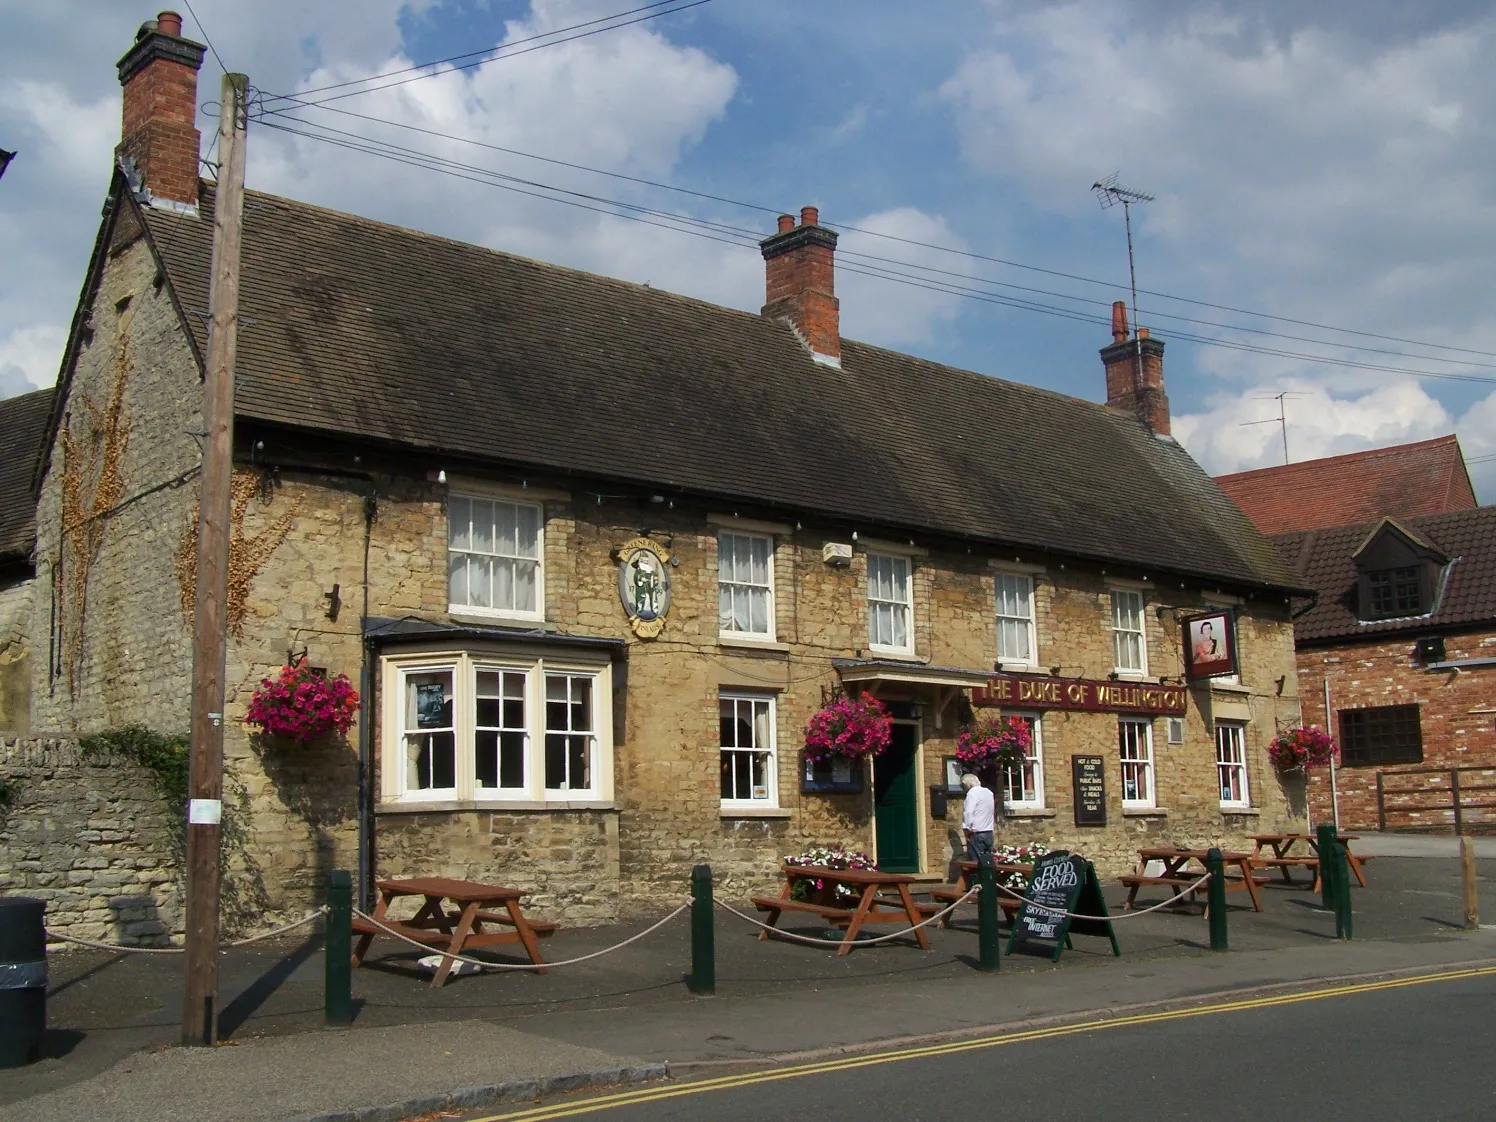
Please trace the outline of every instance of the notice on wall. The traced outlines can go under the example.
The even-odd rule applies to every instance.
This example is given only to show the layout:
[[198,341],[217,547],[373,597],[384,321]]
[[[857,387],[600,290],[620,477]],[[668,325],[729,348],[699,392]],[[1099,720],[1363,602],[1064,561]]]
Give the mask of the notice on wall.
[[1107,814],[1105,780],[1105,757],[1074,755],[1072,759],[1073,792],[1075,825],[1080,826],[1106,826]]

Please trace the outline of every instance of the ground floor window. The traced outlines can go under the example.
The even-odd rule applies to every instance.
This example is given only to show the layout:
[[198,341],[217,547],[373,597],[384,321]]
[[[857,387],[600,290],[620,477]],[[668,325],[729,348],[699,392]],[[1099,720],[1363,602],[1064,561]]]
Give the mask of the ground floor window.
[[1124,808],[1153,808],[1156,804],[1151,733],[1151,722],[1125,718],[1119,721],[1119,740]]
[[724,693],[719,697],[721,801],[723,807],[776,807],[777,801],[775,738],[775,706],[773,697],[746,694]]
[[1338,715],[1341,735],[1342,765],[1348,767],[1419,763],[1423,760],[1421,733],[1420,705],[1412,704],[1340,710]]
[[1237,723],[1216,722],[1216,752],[1221,806],[1228,808],[1244,808],[1250,805],[1247,781],[1245,742],[1245,726]]
[[1005,805],[1011,809],[1041,809],[1044,805],[1042,726],[1041,718],[1035,714],[1015,714],[1017,719],[1023,721],[1030,731],[1030,745],[1023,765],[1005,769],[1003,778]]
[[436,656],[404,655],[386,657],[383,664],[385,695],[382,746],[382,795],[388,800],[611,800],[612,751],[609,712],[610,671],[608,667],[496,651],[468,650]]

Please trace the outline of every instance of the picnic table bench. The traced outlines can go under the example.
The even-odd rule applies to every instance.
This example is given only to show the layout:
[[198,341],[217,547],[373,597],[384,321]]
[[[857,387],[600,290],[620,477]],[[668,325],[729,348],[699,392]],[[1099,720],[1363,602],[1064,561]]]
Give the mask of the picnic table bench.
[[[1204,873],[1209,850],[1192,850],[1180,848],[1146,848],[1139,851],[1140,859],[1135,872],[1121,875],[1118,880],[1129,887],[1128,895],[1123,907],[1124,911],[1132,909],[1139,888],[1156,885],[1166,885],[1174,890],[1172,903],[1188,903],[1208,889],[1208,884],[1196,884]],[[1239,876],[1226,876],[1226,892],[1246,891],[1251,898],[1254,910],[1261,911],[1262,907],[1257,891],[1259,883],[1252,870],[1252,855],[1240,852],[1222,852],[1223,864],[1240,870]],[[1159,873],[1148,873],[1147,868],[1151,861],[1158,861],[1162,867]],[[1193,863],[1197,868],[1189,868]]]
[[[956,884],[936,886],[928,893],[933,900],[945,904],[955,903],[969,891],[979,865],[976,861],[963,860],[956,862],[959,872]],[[997,895],[998,904],[1005,918],[1010,922],[1022,906],[1022,901],[1016,897],[1000,891]],[[995,872],[1001,877],[1005,874],[1017,874],[1026,878],[1032,874],[1033,865],[1029,863],[994,863]],[[949,914],[942,918],[940,926],[947,929],[951,926],[953,915]]]
[[[360,936],[352,954],[352,964],[359,967],[375,937],[393,932],[443,952],[443,959],[431,983],[433,988],[442,986],[456,963],[455,956],[469,950],[516,943],[521,944],[534,965],[544,963],[536,940],[552,935],[559,927],[554,923],[527,919],[520,908],[523,890],[438,877],[377,881],[380,898],[370,919],[354,916],[351,929]],[[391,901],[406,896],[422,896],[425,900],[414,916],[406,920],[394,920],[387,915]],[[448,912],[444,902],[449,899],[459,910]],[[485,930],[488,925],[509,930]]]
[[[914,874],[900,874],[864,869],[834,869],[826,867],[784,865],[781,870],[786,882],[778,897],[750,897],[755,908],[767,913],[767,928],[759,933],[760,940],[767,939],[783,912],[800,912],[815,915],[846,931],[837,951],[838,957],[848,954],[855,944],[857,935],[864,925],[904,921],[912,928],[939,910],[936,905],[915,903],[908,888],[918,879]],[[846,906],[824,902],[836,898],[836,886],[844,886],[856,892],[856,902]],[[809,883],[818,900],[794,899],[796,883]],[[922,926],[912,932],[922,949],[930,949],[928,937]]]
[[[1254,843],[1252,862],[1255,867],[1278,869],[1285,883],[1294,883],[1289,870],[1296,867],[1302,867],[1312,874],[1312,891],[1318,891],[1321,883],[1317,836],[1313,834],[1290,833],[1286,834],[1254,834],[1248,836]],[[1356,855],[1348,843],[1360,840],[1359,836],[1340,834],[1337,839],[1345,844],[1347,865],[1360,887],[1368,886],[1364,874],[1364,863],[1373,859],[1371,855]],[[1310,852],[1294,852],[1294,847],[1303,842]]]

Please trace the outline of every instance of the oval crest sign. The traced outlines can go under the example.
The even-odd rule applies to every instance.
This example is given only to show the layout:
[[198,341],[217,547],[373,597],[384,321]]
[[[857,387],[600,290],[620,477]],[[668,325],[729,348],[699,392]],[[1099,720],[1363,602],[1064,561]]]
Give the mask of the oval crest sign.
[[642,638],[655,638],[662,630],[671,604],[670,554],[652,539],[642,537],[633,539],[618,549],[618,582],[620,601],[635,633]]

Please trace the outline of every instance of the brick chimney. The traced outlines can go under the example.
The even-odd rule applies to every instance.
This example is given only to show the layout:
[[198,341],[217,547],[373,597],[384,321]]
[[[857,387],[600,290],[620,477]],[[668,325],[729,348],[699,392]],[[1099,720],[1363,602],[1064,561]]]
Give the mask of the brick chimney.
[[759,243],[766,263],[766,302],[761,311],[766,318],[786,320],[791,323],[817,362],[839,367],[840,361],[839,303],[834,294],[834,254],[838,234],[819,226],[817,207],[802,207],[799,227],[792,215],[779,216],[777,233]]
[[1163,379],[1164,342],[1151,339],[1148,328],[1138,328],[1135,336],[1129,338],[1126,302],[1118,301],[1113,304],[1112,315],[1113,343],[1099,351],[1105,370],[1108,407],[1134,416],[1149,426],[1155,434],[1170,435],[1170,412]]
[[115,152],[118,162],[138,200],[165,209],[195,212],[198,202],[198,166],[200,135],[195,125],[198,71],[204,58],[205,46],[183,38],[181,16],[168,10],[140,26],[133,47],[118,61],[118,76],[123,89],[122,139]]

